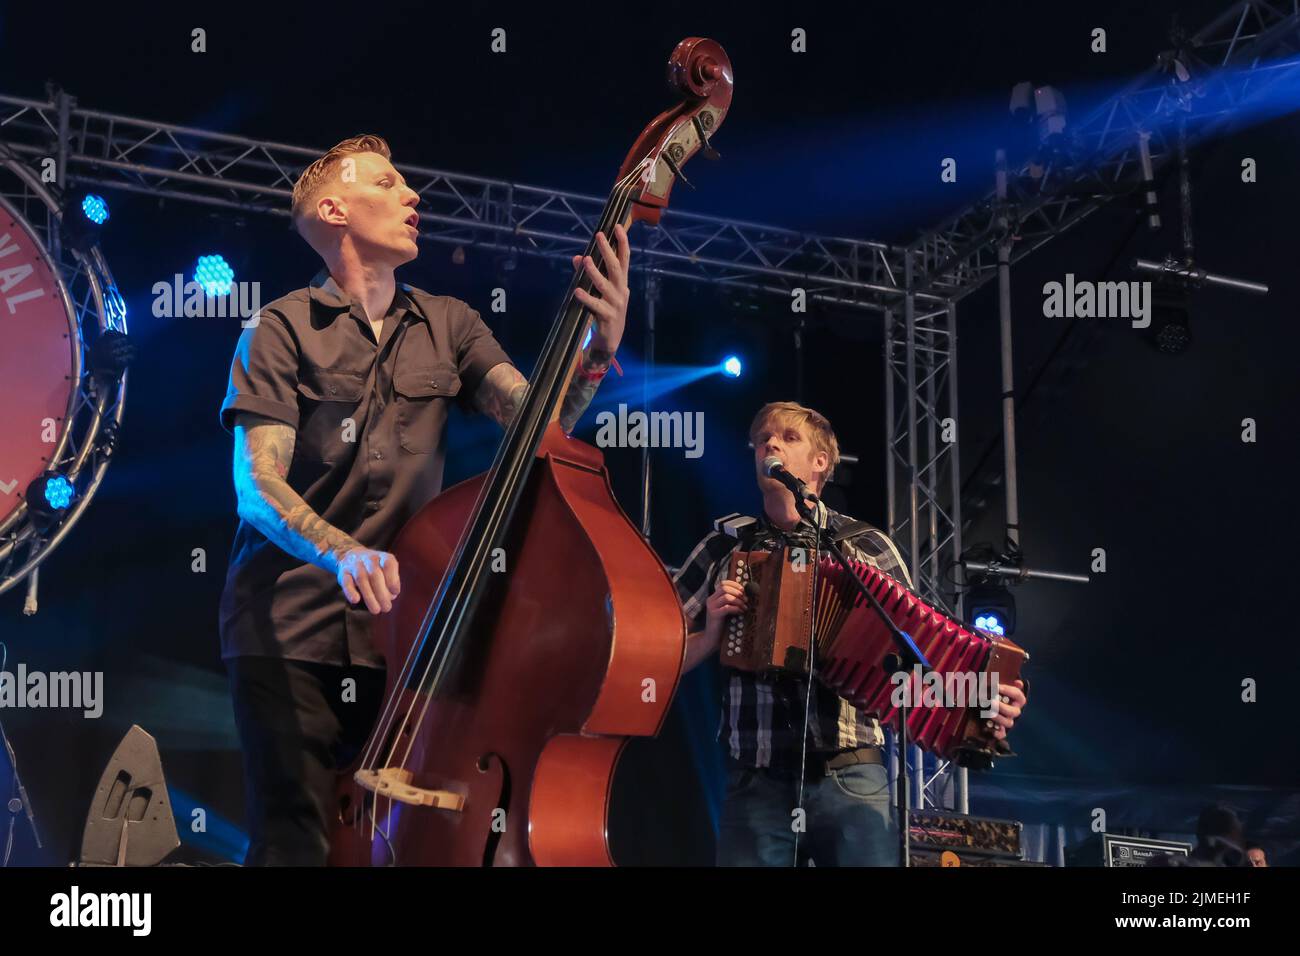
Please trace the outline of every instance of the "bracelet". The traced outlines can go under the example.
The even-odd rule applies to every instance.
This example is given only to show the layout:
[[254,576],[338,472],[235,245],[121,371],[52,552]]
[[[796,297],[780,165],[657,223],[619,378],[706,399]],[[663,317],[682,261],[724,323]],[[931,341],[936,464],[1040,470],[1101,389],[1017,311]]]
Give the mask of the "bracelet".
[[611,367],[615,370],[621,378],[623,371],[616,358],[611,355],[608,365],[603,368],[597,370],[589,371],[582,366],[581,361],[576,374],[588,383],[597,384],[605,377]]

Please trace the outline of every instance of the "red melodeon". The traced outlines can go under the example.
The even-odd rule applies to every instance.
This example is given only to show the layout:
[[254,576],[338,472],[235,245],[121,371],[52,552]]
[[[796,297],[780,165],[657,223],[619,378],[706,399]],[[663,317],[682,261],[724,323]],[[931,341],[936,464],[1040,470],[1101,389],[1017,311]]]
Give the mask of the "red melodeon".
[[909,676],[912,692],[908,723],[910,738],[923,749],[966,766],[982,766],[1011,751],[1004,741],[998,741],[980,713],[975,692],[981,675],[988,674],[988,694],[997,695],[997,683],[1015,683],[1028,654],[1012,641],[964,626],[932,607],[898,581],[865,562],[850,560],[848,570],[826,555],[813,565],[801,550],[750,551],[738,548],[731,556],[728,577],[744,584],[749,601],[747,612],[729,617],[719,651],[723,666],[755,672],[786,671],[809,673],[811,634],[816,632],[816,673],[821,682],[860,709],[888,724],[896,722],[897,709],[894,705],[896,648],[888,628],[850,580],[850,573],[863,582],[898,628],[910,635],[942,682],[938,689],[960,686],[972,707],[934,706],[916,672]]

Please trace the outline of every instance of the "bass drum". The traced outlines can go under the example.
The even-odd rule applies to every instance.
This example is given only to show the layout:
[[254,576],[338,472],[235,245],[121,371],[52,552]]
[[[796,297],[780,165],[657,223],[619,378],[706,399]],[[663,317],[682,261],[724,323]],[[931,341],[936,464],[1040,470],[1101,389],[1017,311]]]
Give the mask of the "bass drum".
[[25,513],[24,491],[61,455],[79,384],[81,351],[75,310],[45,250],[8,202],[0,198],[0,535],[8,531]]

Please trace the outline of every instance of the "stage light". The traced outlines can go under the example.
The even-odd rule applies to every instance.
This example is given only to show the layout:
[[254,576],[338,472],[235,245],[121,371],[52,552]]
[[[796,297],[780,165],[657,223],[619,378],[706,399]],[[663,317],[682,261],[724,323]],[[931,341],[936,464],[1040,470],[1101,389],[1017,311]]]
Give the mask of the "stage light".
[[109,217],[109,211],[106,202],[102,197],[92,194],[87,194],[82,201],[81,208],[87,218],[98,226],[102,226]]
[[1034,102],[1034,87],[1032,82],[1024,81],[1013,86],[1010,97],[1009,110],[1014,118],[1028,120],[1032,119],[1032,113]]
[[63,245],[84,255],[89,253],[98,243],[104,224],[108,218],[108,208],[101,197],[90,195],[82,197],[70,194],[62,201],[61,208],[59,235]]
[[1168,354],[1179,354],[1187,350],[1190,343],[1190,330],[1185,321],[1171,320],[1163,325],[1157,332],[1156,337],[1157,346],[1159,350]]
[[220,254],[199,257],[194,275],[194,281],[198,282],[208,296],[213,296],[229,294],[235,273]]
[[44,496],[48,504],[55,509],[66,509],[73,497],[73,487],[70,481],[64,476],[54,476],[45,483]]
[[1184,353],[1191,345],[1190,322],[1190,296],[1185,288],[1157,286],[1152,297],[1151,310],[1151,327],[1145,331],[1147,338],[1160,352],[1173,355]]
[[1014,598],[1005,585],[985,583],[972,587],[968,593],[965,604],[968,619],[975,627],[999,636],[1009,636],[1014,634],[1016,626],[1016,614]]
[[722,371],[729,377],[738,378],[742,372],[742,361],[736,356],[732,355],[727,357],[721,364]]
[[34,525],[43,533],[58,524],[64,517],[75,496],[75,488],[67,478],[59,474],[48,473],[39,477],[28,486],[25,495],[26,502]]
[[1062,158],[1066,158],[1068,112],[1064,96],[1058,89],[1045,85],[1039,86],[1027,81],[1016,84],[1011,91],[1009,107],[1013,120],[1010,146],[1018,157],[1022,151],[1030,154],[1027,165],[1027,171],[1030,179],[1039,180]]
[[1050,145],[1064,134],[1067,124],[1068,111],[1064,95],[1057,89],[1050,86],[1042,86],[1034,89],[1034,100],[1037,117],[1040,142],[1044,145]]

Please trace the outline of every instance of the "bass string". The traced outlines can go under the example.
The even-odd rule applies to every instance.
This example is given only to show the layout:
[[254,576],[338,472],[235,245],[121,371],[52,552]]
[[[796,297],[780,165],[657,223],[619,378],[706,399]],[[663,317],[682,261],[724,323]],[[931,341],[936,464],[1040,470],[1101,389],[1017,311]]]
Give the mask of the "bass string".
[[[395,685],[397,689],[385,708],[383,732],[373,735],[369,750],[387,738],[389,751],[384,765],[392,766],[396,747],[406,726],[410,725],[415,709],[415,696],[424,696],[416,726],[422,721],[432,700],[432,694],[413,695],[402,718],[402,726],[397,734],[390,734],[402,688],[406,683],[406,678],[413,670],[439,602],[435,601],[426,610],[420,631],[422,639],[413,643],[403,667],[401,680]],[[643,163],[636,167],[617,184],[597,229],[609,236],[614,223],[622,220],[631,198],[631,192],[640,176]],[[426,685],[435,665],[440,664],[446,656],[445,645],[451,638],[445,627],[440,635],[421,677],[421,686]],[[593,233],[586,252],[599,265],[603,260]],[[580,277],[575,277],[571,284],[561,315],[567,312],[571,305]],[[561,322],[556,322],[544,351],[555,348],[554,342],[561,334]],[[409,757],[415,740],[409,740],[398,766],[404,764]],[[482,506],[489,480],[476,505],[475,512]],[[458,548],[457,558],[463,554],[465,543],[463,540]],[[560,366],[566,370],[572,356]],[[366,761],[373,760],[374,753],[368,752]],[[513,424],[517,426],[521,416],[517,416]],[[587,323],[579,323],[581,328]]]
[[[376,749],[391,731],[401,693],[401,688],[405,687],[409,676],[413,671],[423,645],[423,639],[412,643],[394,686],[399,690],[386,701],[377,726],[377,732],[373,734],[362,759],[362,765],[373,769]],[[444,595],[441,591],[426,609],[421,622],[419,633],[425,636],[431,626],[431,619]],[[471,513],[476,514],[483,505],[490,482],[485,482]],[[631,177],[637,174],[635,170],[616,185],[616,190],[629,182]],[[463,551],[463,541],[453,558],[453,565],[461,558]],[[507,436],[507,441],[511,438],[512,434]]]
[[[635,180],[629,175],[629,181],[616,187],[601,222],[600,230],[608,235],[614,222],[622,221]],[[427,688],[430,674],[437,663],[438,671],[434,676],[435,687],[450,652],[450,646],[456,635],[444,628],[421,678],[421,686]],[[587,322],[579,321],[564,351],[563,359],[557,363],[559,367],[553,374],[561,374],[566,371],[574,358]],[[434,696],[431,687],[430,692],[421,694],[419,713],[414,726],[422,726]],[[405,765],[415,744],[415,735],[411,734],[399,764]],[[414,695],[404,718],[403,727],[409,725],[414,711],[416,699]],[[575,281],[563,306],[562,314],[568,311],[574,298],[572,288],[578,287]],[[593,237],[588,253],[594,252],[593,260],[599,262],[599,250]],[[389,757],[391,762],[401,733],[393,741]],[[481,568],[474,573],[481,573]]]

